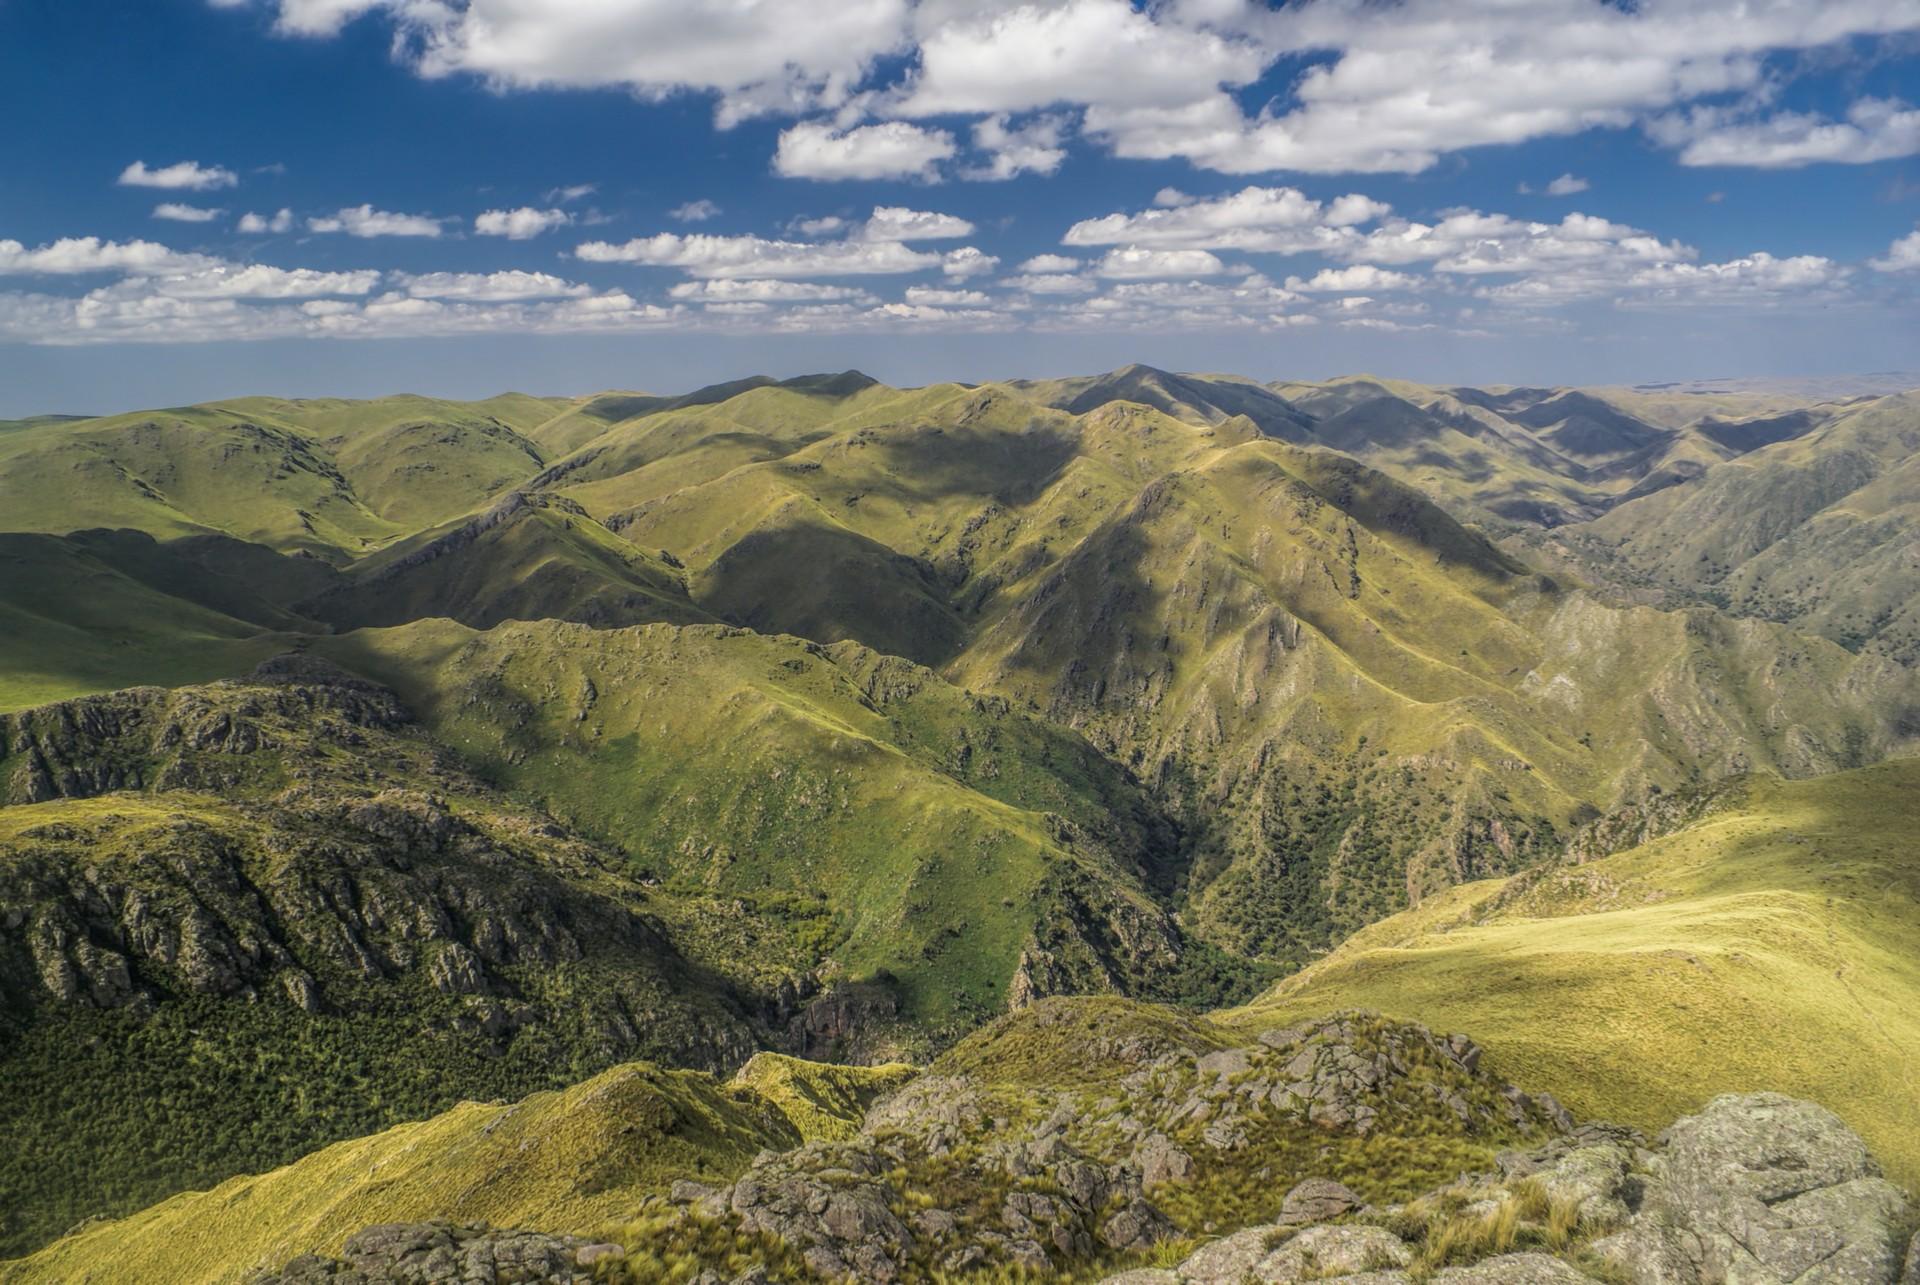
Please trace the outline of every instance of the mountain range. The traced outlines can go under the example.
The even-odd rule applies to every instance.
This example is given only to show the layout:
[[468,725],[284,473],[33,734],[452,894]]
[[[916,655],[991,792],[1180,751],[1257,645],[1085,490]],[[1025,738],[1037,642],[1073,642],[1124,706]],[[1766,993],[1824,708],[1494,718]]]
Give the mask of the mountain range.
[[[642,1279],[640,1241],[673,1244],[652,1280],[765,1262],[831,1279],[797,1233],[741,1196],[742,1174],[905,1129],[908,1151],[834,1162],[900,1168],[890,1200],[950,1211],[1012,1200],[1005,1182],[963,1177],[932,1141],[942,1084],[983,1103],[944,1145],[971,1156],[981,1120],[1042,1118],[1086,1077],[1144,1121],[1160,1070],[1243,1050],[1331,1044],[1395,1068],[1328,1121],[1321,1175],[1403,1205],[1508,1146],[1599,1117],[1647,1138],[1726,1091],[1788,1091],[1838,1111],[1900,1184],[1920,1181],[1910,1128],[1920,1054],[1920,861],[1907,838],[1920,796],[1920,394],[1782,389],[1440,387],[1372,377],[1270,382],[1131,367],[1094,377],[895,389],[857,373],[737,381],[684,395],[227,401],[173,409],[0,423],[0,1123],[0,1279],[241,1279],[395,1219],[478,1218],[613,1244],[596,1277]],[[1091,1279],[1277,1216],[1274,1172],[1312,1178],[1314,1135],[1271,1120],[1214,1138],[1205,1114],[1161,1118],[1145,1137],[1061,1133],[1110,1172],[1075,1200],[1106,1238],[973,1237],[977,1260],[899,1251],[879,1279],[988,1279],[1014,1269]],[[1599,1214],[1533,1245],[1607,1279]],[[484,1200],[496,1127],[548,1158]],[[1433,1271],[1470,1259],[1431,1248],[1456,1207],[1393,1231]],[[1459,1060],[1438,1031],[1472,1032],[1497,1077]],[[731,1188],[731,1207],[668,1199],[678,1181]],[[1057,1155],[1025,1176],[1058,1191]]]

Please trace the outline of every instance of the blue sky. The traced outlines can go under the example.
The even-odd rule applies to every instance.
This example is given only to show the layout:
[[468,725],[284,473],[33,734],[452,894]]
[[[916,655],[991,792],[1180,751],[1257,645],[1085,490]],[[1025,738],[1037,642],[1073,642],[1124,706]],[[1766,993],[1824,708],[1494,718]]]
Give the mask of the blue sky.
[[1279,379],[1364,370],[1436,381],[1598,382],[1912,368],[1920,306],[1920,6],[1909,0],[1310,0],[345,0],[0,0],[0,103],[17,127],[0,133],[0,414],[114,409],[227,395],[677,388],[737,375],[857,367],[894,382],[1083,372],[1134,361]]

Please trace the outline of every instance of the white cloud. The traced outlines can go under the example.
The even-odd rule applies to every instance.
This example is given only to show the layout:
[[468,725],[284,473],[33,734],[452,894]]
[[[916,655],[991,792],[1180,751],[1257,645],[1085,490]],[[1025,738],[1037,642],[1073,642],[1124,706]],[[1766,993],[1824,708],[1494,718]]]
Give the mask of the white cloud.
[[574,252],[583,260],[593,262],[619,262],[681,268],[694,277],[774,278],[903,273],[941,265],[941,256],[916,251],[897,241],[794,242],[749,236],[680,235],[664,233],[619,244],[588,242]]
[[991,272],[997,268],[1000,261],[998,257],[987,254],[975,247],[967,246],[947,252],[943,258],[941,266],[944,274],[955,279],[965,279],[973,276]]
[[363,296],[377,287],[381,274],[373,270],[334,272],[254,265],[219,265],[188,272],[132,278],[94,292],[91,297],[103,300],[140,300],[158,298],[177,300],[281,300],[333,296]]
[[1920,271],[1920,224],[1914,231],[1892,242],[1885,257],[1869,261],[1872,267],[1879,272],[1897,272]]
[[194,206],[181,203],[168,202],[157,205],[152,212],[155,219],[191,223],[204,223],[213,221],[219,218],[226,212],[222,209]]
[[1576,176],[1569,172],[1559,176],[1547,184],[1544,190],[1546,195],[1558,197],[1575,195],[1589,190],[1591,185],[1588,180]]
[[1228,270],[1219,258],[1208,251],[1193,249],[1159,249],[1129,245],[1112,249],[1100,261],[1094,270],[1100,277],[1130,279],[1182,277],[1217,275]]
[[861,126],[840,132],[827,122],[811,121],[793,125],[779,135],[773,166],[782,176],[826,181],[898,178],[938,179],[938,164],[954,156],[958,149],[951,133],[896,121]]
[[670,287],[669,296],[676,300],[711,304],[777,303],[872,300],[867,292],[855,288],[789,280],[720,278],[682,282]]
[[1850,270],[1822,256],[1777,257],[1765,252],[1756,253],[1719,263],[1651,262],[1635,267],[1606,261],[1596,266],[1577,265],[1532,275],[1481,292],[1493,302],[1526,306],[1557,306],[1585,298],[1609,298],[1635,306],[1771,305],[1829,297],[1845,283]]
[[1077,271],[1084,266],[1084,262],[1076,257],[1054,254],[1042,254],[1028,259],[1019,265],[1017,271],[1024,273],[1056,273]]
[[569,204],[595,194],[598,190],[598,184],[588,183],[558,187],[550,190],[544,195],[549,204]]
[[1383,217],[1391,207],[1356,193],[1324,204],[1291,187],[1249,187],[1228,195],[1146,210],[1135,214],[1114,214],[1075,223],[1062,238],[1064,244],[1084,246],[1118,244],[1195,249],[1234,249],[1283,253],[1332,250],[1357,238],[1352,227]]
[[830,215],[811,218],[802,218],[795,220],[788,225],[789,230],[803,236],[812,237],[821,237],[843,232],[849,228],[848,220],[839,216]]
[[583,297],[593,293],[589,287],[568,282],[550,274],[517,270],[507,270],[488,273],[439,272],[402,276],[401,281],[407,295],[417,299],[462,300],[481,302],[500,302]]
[[318,233],[345,233],[362,239],[387,236],[438,238],[442,232],[441,221],[430,216],[401,214],[377,210],[367,203],[357,207],[340,209],[334,216],[310,218],[307,223],[309,230]]
[[1322,270],[1309,279],[1294,277],[1288,279],[1287,286],[1290,290],[1310,293],[1410,289],[1419,283],[1414,277],[1366,264],[1356,264],[1343,268]]
[[134,161],[123,170],[117,180],[118,185],[176,190],[206,191],[233,187],[238,184],[238,178],[232,171],[220,166],[203,166],[193,161],[183,161],[156,169],[150,168],[142,161]]
[[1009,125],[1007,115],[1001,114],[986,118],[974,126],[972,140],[975,148],[988,154],[987,163],[962,171],[962,177],[976,181],[1006,181],[1025,173],[1052,175],[1067,156],[1062,141],[1068,123],[1065,117],[1057,115],[1040,116],[1016,128]]
[[1087,276],[1062,273],[1016,274],[1003,279],[1000,285],[1036,294],[1090,294],[1098,288],[1097,283]]
[[669,217],[682,222],[703,222],[718,216],[722,212],[721,207],[711,200],[702,198],[682,204],[669,211]]
[[1558,224],[1517,220],[1505,215],[1458,209],[1432,224],[1392,219],[1366,235],[1336,247],[1342,258],[1400,265],[1432,260],[1438,271],[1454,273],[1516,273],[1569,268],[1626,270],[1659,262],[1693,259],[1695,252],[1684,244],[1663,241],[1638,229],[1580,213],[1567,214]]
[[1739,166],[1763,168],[1797,168],[1816,163],[1862,164],[1920,154],[1920,110],[1896,99],[1863,98],[1852,105],[1844,123],[1817,114],[1782,111],[1758,120],[1740,120],[1719,109],[1706,109],[1656,122],[1649,131],[1658,141],[1681,147],[1680,162],[1689,166]]
[[718,94],[722,124],[770,112],[792,113],[839,106],[876,57],[900,47],[905,35],[908,0],[838,0],[824,4],[779,3],[766,0],[718,0],[689,7],[683,0],[633,0],[537,3],[532,0],[469,0],[459,5],[408,0],[277,0],[280,28],[292,34],[330,35],[359,14],[382,9],[398,29],[402,55],[425,77],[470,73],[497,87],[523,89],[621,87],[652,100],[686,89]]
[[986,307],[992,304],[992,298],[981,290],[945,289],[921,286],[911,286],[904,293],[904,299],[908,304],[926,307]]
[[271,217],[250,211],[242,215],[237,224],[238,231],[245,234],[282,234],[292,230],[294,219],[290,209],[282,208]]
[[1151,201],[1154,206],[1162,208],[1177,208],[1193,204],[1198,198],[1168,185],[1158,190]]
[[[1271,57],[1249,40],[1222,36],[1137,9],[1126,0],[1066,0],[1053,4],[927,5],[918,14],[920,65],[903,89],[896,110],[907,116],[1024,111],[1063,102],[1152,108],[1177,106],[1222,83],[1245,84],[1259,76]],[[1168,5],[1167,17],[1175,20],[1182,6]]]
[[[528,207],[521,207],[511,210],[490,210],[477,215],[474,221],[474,229],[477,234],[519,240],[529,239],[571,223],[573,216],[563,209],[539,209]],[[386,216],[405,218],[410,216]]]
[[875,207],[861,232],[865,239],[877,241],[901,241],[960,238],[971,235],[976,229],[972,223],[956,216],[901,207]]
[[[688,90],[716,95],[721,125],[757,115],[821,116],[785,141],[780,171],[808,177],[927,176],[953,153],[908,152],[876,175],[883,137],[849,145],[862,120],[973,116],[987,161],[962,173],[995,179],[1057,167],[1058,140],[1004,123],[1018,112],[1078,112],[1081,135],[1123,157],[1183,159],[1218,172],[1418,172],[1458,149],[1630,127],[1733,94],[1764,98],[1815,61],[1780,56],[1920,30],[1920,10],[1908,0],[1335,0],[1279,5],[1263,0],[815,0],[706,0],[281,0],[272,0],[283,31],[324,36],[364,12],[385,13],[402,59],[426,77],[471,73],[495,88],[624,87],[649,100]],[[1790,118],[1741,126],[1786,138],[1731,135],[1698,145],[1730,159],[1697,163],[1783,164],[1776,154],[1838,159],[1897,154],[1904,127],[1851,119],[1844,124]],[[907,68],[889,83],[868,83],[878,65]]]
[[192,272],[218,266],[220,261],[209,256],[176,252],[161,244],[140,240],[120,243],[93,237],[60,239],[32,251],[18,241],[0,239],[0,274],[37,274],[64,275],[109,272],[143,275]]

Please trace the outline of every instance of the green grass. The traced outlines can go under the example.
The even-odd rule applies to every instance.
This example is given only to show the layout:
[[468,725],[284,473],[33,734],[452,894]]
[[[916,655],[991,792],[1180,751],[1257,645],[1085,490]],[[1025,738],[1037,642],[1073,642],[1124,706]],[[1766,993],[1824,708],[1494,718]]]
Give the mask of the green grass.
[[1920,763],[1901,761],[1808,781],[1752,780],[1743,799],[1666,838],[1592,863],[1463,886],[1361,932],[1334,953],[1223,1020],[1236,1026],[1263,1025],[1348,1004],[1475,1034],[1502,1076],[1558,1095],[1575,1113],[1657,1130],[1722,1091],[1773,1090],[1815,1099],[1842,1115],[1904,1185],[1920,1183],[1920,1147],[1908,1125],[1920,1086],[1920,853],[1913,841]]
[[299,1253],[334,1250],[352,1233],[372,1223],[443,1217],[589,1234],[630,1217],[643,1198],[684,1177],[721,1182],[744,1168],[759,1149],[797,1146],[801,1135],[772,1102],[751,1089],[725,1086],[698,1072],[668,1070],[641,1063],[619,1066],[563,1091],[538,1094],[517,1103],[466,1103],[428,1119],[336,1144],[271,1173],[231,1179],[208,1191],[183,1194],[123,1219],[97,1225],[24,1259],[0,1265],[0,1281],[21,1282],[111,1279],[173,1284],[238,1281],[254,1270],[278,1266]]

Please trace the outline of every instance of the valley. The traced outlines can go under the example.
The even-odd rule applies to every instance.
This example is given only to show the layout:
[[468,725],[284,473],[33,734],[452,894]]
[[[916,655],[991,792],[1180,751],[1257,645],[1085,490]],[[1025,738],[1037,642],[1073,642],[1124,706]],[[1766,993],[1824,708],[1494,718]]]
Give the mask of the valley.
[[[1271,382],[1134,367],[1085,378],[894,389],[858,373],[738,381],[682,395],[231,401],[94,418],[44,417],[0,429],[0,1106],[0,1280],[233,1280],[344,1252],[368,1225],[452,1220],[575,1240],[521,1245],[601,1280],[730,1281],[760,1262],[780,1280],[1212,1279],[1185,1265],[1214,1236],[1274,1223],[1298,1179],[1338,1179],[1361,1204],[1394,1208],[1376,1252],[1422,1279],[1505,1249],[1619,1280],[1605,1237],[1663,1234],[1620,1194],[1660,1168],[1658,1133],[1727,1094],[1791,1094],[1838,1114],[1897,1188],[1915,1189],[1920,778],[1915,395],[1433,386],[1373,377]],[[1598,1146],[1618,1172],[1562,1210],[1498,1156],[1542,1146],[1534,1170]],[[1452,1179],[1496,1172],[1471,1199],[1513,1209],[1504,1244],[1469,1251]],[[847,1194],[858,1235],[823,1230],[768,1195],[828,1186]],[[1912,1214],[1883,1192],[1878,1236],[1904,1254]],[[1319,1057],[1368,1074],[1284,1093]],[[508,1253],[470,1228],[460,1253]]]

